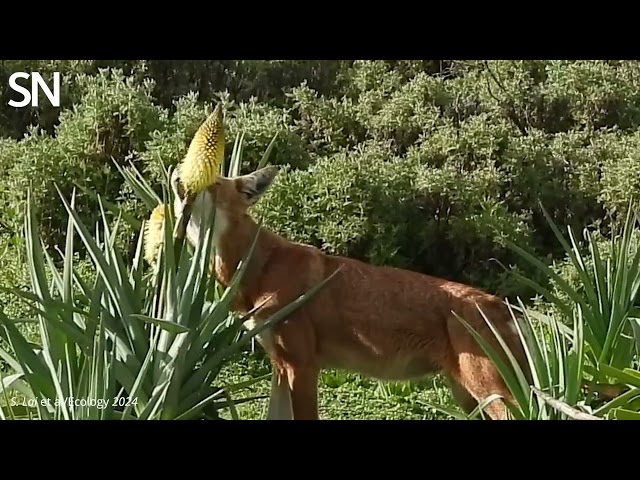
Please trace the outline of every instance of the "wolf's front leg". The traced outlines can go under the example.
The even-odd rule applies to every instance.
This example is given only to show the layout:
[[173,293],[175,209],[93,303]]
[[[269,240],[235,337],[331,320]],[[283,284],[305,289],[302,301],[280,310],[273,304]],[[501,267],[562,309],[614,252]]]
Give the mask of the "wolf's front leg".
[[294,420],[319,420],[318,407],[318,389],[319,369],[305,365],[303,366],[290,366],[287,371],[291,395],[291,404]]
[[267,415],[266,420],[293,420],[293,414],[290,390],[289,383],[286,376],[286,372],[282,372],[275,368],[274,367],[271,380],[271,390]]

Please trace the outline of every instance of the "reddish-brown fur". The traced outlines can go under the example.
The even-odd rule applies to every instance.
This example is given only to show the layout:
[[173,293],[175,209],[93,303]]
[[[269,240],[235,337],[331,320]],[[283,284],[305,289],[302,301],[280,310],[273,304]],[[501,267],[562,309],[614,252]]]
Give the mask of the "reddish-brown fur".
[[[260,323],[339,269],[338,274],[312,299],[259,339],[273,363],[275,381],[271,402],[279,402],[277,409],[289,401],[294,419],[318,419],[317,387],[319,371],[324,368],[346,369],[379,379],[406,380],[440,372],[450,380],[453,394],[462,408],[468,412],[487,396],[496,393],[510,401],[511,396],[500,375],[482,349],[451,311],[458,313],[500,352],[500,347],[477,309],[476,303],[498,330],[521,361],[524,354],[507,308],[499,298],[469,286],[402,269],[370,265],[353,259],[329,255],[314,247],[292,242],[263,227],[233,308],[240,313],[245,313],[271,297],[254,318],[254,323]],[[240,260],[248,250],[258,225],[246,211],[268,188],[277,172],[273,167],[235,178],[220,178],[199,199],[193,209],[189,235],[190,241],[196,241],[197,222],[206,220],[205,213],[216,208],[215,239],[216,246],[215,273],[221,283],[227,285]],[[507,415],[502,401],[495,401],[485,409],[491,418],[502,419]],[[175,175],[173,180],[176,206],[182,194]],[[284,413],[278,413],[280,419],[288,416]]]

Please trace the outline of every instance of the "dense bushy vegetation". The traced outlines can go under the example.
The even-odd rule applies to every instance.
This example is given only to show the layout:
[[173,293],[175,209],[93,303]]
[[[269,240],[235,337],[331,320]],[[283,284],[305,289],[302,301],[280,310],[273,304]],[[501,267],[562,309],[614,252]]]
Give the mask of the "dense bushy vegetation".
[[[154,183],[162,168],[176,163],[186,149],[187,141],[214,101],[223,101],[227,110],[230,146],[237,132],[245,132],[244,171],[256,165],[275,133],[279,134],[274,147],[272,161],[287,167],[269,197],[256,209],[270,227],[296,240],[309,242],[333,252],[470,282],[501,293],[528,294],[505,277],[503,267],[520,262],[504,247],[504,238],[532,247],[542,258],[561,255],[541,214],[538,200],[550,210],[554,221],[579,227],[593,225],[606,231],[640,187],[640,132],[639,62],[550,61],[237,61],[215,62],[141,61],[131,62],[61,61],[4,61],[0,74],[5,80],[13,70],[63,71],[62,109],[55,109],[44,100],[38,108],[14,109],[5,104],[10,95],[6,82],[0,82],[0,133],[0,208],[2,212],[3,246],[9,243],[20,225],[26,186],[33,186],[48,246],[60,245],[66,228],[63,213],[53,201],[55,182],[67,196],[75,186],[80,189],[79,206],[83,220],[93,218],[98,210],[92,191],[140,216],[147,215],[114,166],[131,161]],[[135,230],[123,231],[121,240],[135,244]]]
[[[22,229],[27,188],[32,188],[31,204],[37,213],[45,248],[64,249],[68,213],[60,207],[56,186],[67,199],[76,188],[76,205],[80,220],[91,226],[99,214],[98,193],[105,201],[120,205],[133,218],[141,219],[150,213],[117,169],[131,162],[154,185],[158,185],[164,168],[174,165],[185,154],[189,140],[216,101],[225,106],[229,152],[238,133],[244,133],[243,172],[256,166],[276,133],[270,161],[284,167],[271,191],[255,209],[268,227],[294,240],[312,243],[330,252],[468,282],[501,294],[531,296],[534,292],[508,275],[504,267],[512,267],[544,285],[551,279],[506,247],[507,241],[515,242],[575,280],[576,273],[542,213],[540,202],[557,225],[571,225],[577,233],[587,227],[606,237],[624,217],[630,199],[640,194],[640,61],[145,61],[2,61],[0,74],[0,288],[27,285]],[[6,104],[13,95],[6,80],[13,71],[62,72],[62,107],[53,109],[45,99],[37,108],[14,109]],[[133,254],[139,231],[133,225],[121,224],[117,244]],[[15,319],[23,312],[0,290],[0,306]]]

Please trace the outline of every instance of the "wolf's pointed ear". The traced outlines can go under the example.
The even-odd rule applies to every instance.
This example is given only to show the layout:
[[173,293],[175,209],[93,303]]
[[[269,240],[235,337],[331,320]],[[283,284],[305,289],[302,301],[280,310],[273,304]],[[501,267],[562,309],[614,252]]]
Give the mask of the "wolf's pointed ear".
[[243,176],[237,178],[237,187],[239,191],[251,205],[256,203],[268,189],[279,172],[279,168],[275,166],[268,166]]

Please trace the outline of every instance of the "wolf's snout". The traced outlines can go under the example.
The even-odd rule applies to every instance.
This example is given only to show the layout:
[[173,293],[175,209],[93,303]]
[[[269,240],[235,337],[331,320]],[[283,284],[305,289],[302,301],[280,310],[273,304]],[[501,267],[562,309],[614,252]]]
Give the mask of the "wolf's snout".
[[178,169],[176,169],[171,173],[171,177],[170,181],[173,192],[176,198],[180,200],[184,200],[184,190],[182,184],[180,180],[179,173]]

